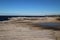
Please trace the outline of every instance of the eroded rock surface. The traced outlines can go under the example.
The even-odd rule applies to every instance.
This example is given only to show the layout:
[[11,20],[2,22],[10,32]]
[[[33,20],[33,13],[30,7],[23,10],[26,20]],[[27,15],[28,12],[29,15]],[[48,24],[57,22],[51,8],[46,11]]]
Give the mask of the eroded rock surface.
[[54,34],[54,31],[52,30],[45,30],[47,29],[41,30],[34,30],[30,28],[32,27],[19,23],[20,24],[16,23],[15,24],[13,23],[7,23],[5,24],[0,24],[0,40],[56,40],[56,38]]
[[[37,20],[34,19],[34,20],[30,18],[29,19],[27,18],[25,19],[24,17],[23,19],[17,18],[19,19],[18,21],[15,17],[13,20],[13,18],[10,20],[1,22],[0,20],[0,40],[60,40],[60,31],[58,31],[50,29],[43,29],[38,27],[34,27],[31,25],[29,24],[32,23],[44,22],[57,22],[55,19],[51,18],[37,18]],[[54,21],[54,20],[55,20],[56,21]],[[59,21],[58,20],[58,22],[59,22]]]

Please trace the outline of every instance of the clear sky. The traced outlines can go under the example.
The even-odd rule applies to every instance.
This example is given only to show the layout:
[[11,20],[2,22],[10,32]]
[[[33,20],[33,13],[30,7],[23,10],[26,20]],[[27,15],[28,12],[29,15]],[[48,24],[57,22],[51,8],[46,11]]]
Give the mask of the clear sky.
[[0,0],[0,15],[49,15],[60,14],[60,0]]

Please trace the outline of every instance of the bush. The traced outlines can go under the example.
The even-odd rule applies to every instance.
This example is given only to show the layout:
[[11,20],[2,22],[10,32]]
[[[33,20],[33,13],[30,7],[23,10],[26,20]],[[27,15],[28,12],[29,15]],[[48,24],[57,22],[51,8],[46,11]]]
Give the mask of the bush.
[[56,19],[60,21],[60,17],[58,18]]

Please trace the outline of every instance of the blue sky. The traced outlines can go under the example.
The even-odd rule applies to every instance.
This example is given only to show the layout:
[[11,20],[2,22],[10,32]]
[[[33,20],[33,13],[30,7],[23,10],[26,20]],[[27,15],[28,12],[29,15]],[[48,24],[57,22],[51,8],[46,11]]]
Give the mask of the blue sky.
[[53,15],[58,14],[56,15],[60,14],[60,0],[0,0],[0,15]]

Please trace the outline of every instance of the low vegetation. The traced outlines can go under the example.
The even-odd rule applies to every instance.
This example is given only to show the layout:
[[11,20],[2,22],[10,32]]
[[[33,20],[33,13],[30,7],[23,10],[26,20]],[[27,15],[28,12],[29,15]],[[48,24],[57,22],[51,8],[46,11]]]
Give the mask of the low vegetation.
[[58,17],[57,20],[60,21],[60,17]]

